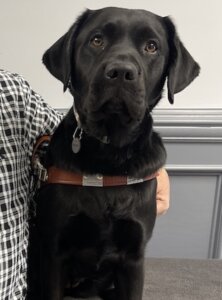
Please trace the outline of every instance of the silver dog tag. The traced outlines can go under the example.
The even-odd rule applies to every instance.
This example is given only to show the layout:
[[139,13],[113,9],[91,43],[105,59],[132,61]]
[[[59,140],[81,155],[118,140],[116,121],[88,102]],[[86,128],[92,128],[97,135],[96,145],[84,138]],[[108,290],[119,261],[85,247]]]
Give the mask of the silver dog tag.
[[83,131],[82,128],[81,128],[77,126],[73,135],[72,148],[72,150],[75,154],[79,152],[81,148],[81,140]]
[[72,150],[75,154],[79,152],[81,148],[81,143],[79,138],[73,138],[72,145]]

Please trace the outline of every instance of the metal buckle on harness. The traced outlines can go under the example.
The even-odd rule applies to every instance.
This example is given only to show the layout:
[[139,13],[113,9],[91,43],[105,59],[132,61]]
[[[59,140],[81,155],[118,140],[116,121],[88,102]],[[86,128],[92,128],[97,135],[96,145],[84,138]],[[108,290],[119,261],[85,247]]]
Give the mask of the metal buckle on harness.
[[38,178],[36,179],[41,182],[46,182],[48,178],[48,175],[47,170],[43,165],[41,161],[41,157],[43,157],[46,152],[46,151],[51,139],[51,136],[49,136],[45,135],[45,136],[40,137],[37,141],[33,151],[32,159],[32,163],[33,175]]
[[43,182],[46,182],[48,178],[48,176],[47,169],[43,167],[43,166],[40,161],[38,156],[36,156],[34,162],[34,175],[36,175],[39,180]]

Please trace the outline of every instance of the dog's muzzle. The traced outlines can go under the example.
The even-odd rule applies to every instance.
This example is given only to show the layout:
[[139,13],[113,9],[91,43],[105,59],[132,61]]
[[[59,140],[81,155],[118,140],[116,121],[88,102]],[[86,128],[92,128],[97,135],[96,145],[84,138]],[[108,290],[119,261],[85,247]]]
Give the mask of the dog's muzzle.
[[89,94],[94,96],[89,98],[88,105],[90,117],[93,121],[100,120],[108,121],[117,120],[125,127],[130,125],[131,122],[143,120],[145,108],[145,91],[143,75],[135,63],[115,60],[111,62],[103,64],[101,68],[98,70],[97,74],[93,80],[92,87]]
[[84,111],[84,116],[82,116],[82,129],[88,134],[102,141],[108,141],[114,145],[121,145],[129,143],[133,132],[138,128],[143,120],[146,111],[145,90],[143,75],[135,63],[128,61],[113,60],[101,64],[91,81],[89,91],[85,98],[84,105],[82,112]]

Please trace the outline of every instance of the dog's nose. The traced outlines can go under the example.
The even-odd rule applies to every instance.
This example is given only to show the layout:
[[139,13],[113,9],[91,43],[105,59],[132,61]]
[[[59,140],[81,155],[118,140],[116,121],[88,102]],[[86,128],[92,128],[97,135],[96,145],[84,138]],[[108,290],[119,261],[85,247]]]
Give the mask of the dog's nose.
[[136,68],[133,64],[129,64],[123,63],[125,64],[117,63],[113,63],[108,65],[107,65],[105,69],[105,77],[110,80],[114,80],[118,79],[122,81],[133,81],[137,79],[138,73]]

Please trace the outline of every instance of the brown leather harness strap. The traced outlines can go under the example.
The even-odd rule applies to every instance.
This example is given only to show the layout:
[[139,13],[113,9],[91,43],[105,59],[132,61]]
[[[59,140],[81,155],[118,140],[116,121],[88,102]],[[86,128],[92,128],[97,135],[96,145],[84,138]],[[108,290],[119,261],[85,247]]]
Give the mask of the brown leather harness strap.
[[37,141],[34,147],[32,158],[32,164],[34,164],[34,162],[38,148],[45,142],[48,142],[48,144],[51,140],[51,136],[47,135],[43,135],[45,136],[41,136]]
[[51,184],[62,184],[82,186],[108,187],[113,186],[118,186],[129,185],[139,183],[153,179],[158,176],[158,173],[156,173],[141,179],[132,178],[127,176],[113,176],[91,175],[83,175],[79,174],[69,171],[63,170],[59,168],[53,166],[48,169],[48,178],[46,182],[46,183]]

